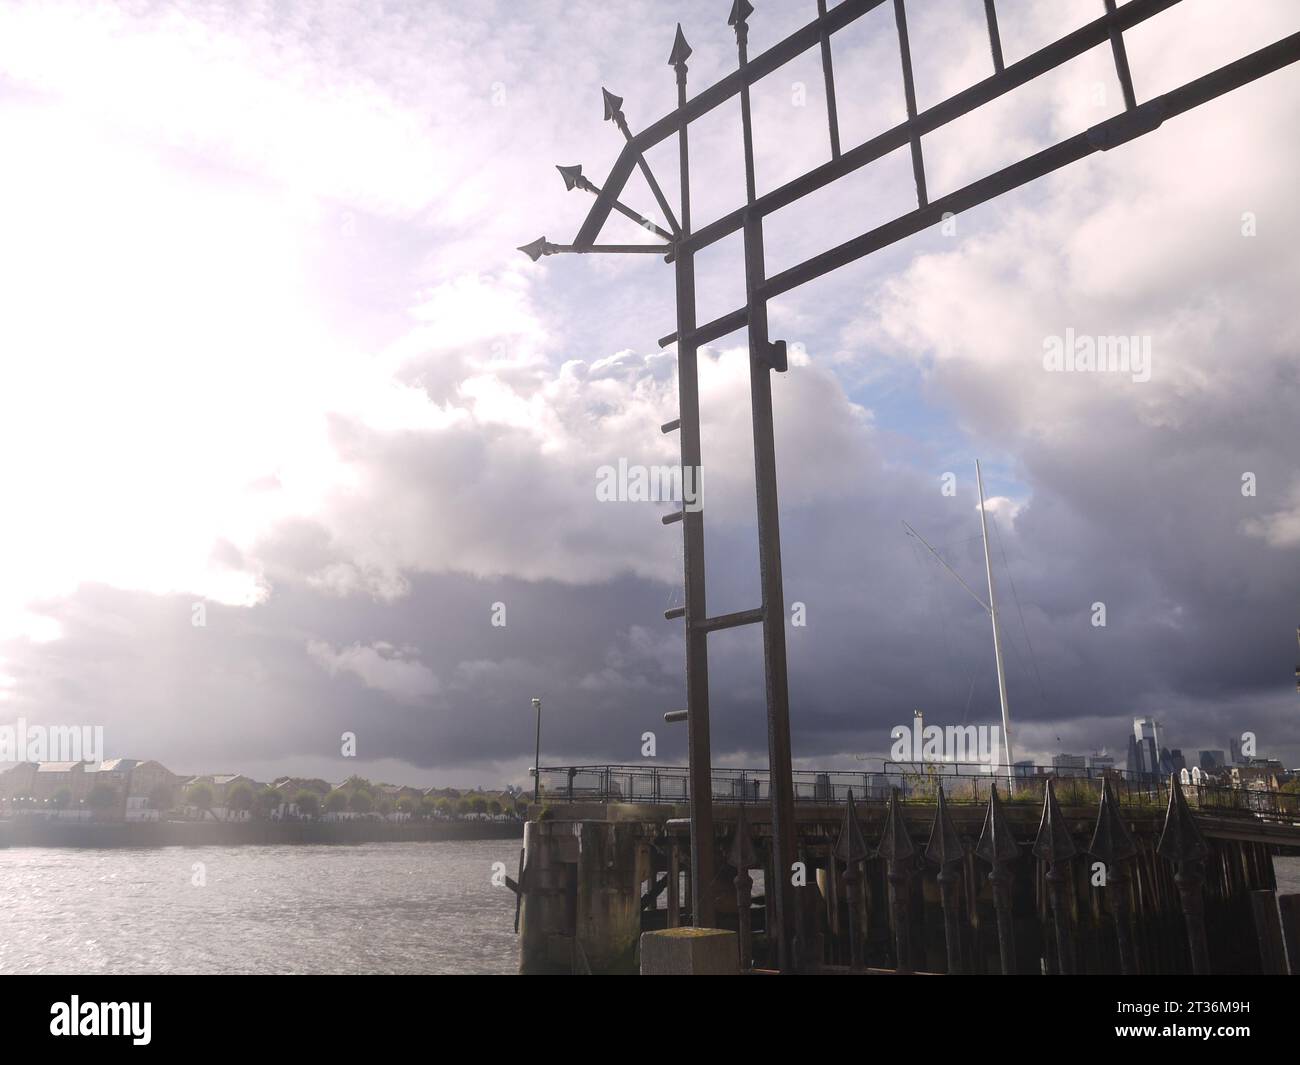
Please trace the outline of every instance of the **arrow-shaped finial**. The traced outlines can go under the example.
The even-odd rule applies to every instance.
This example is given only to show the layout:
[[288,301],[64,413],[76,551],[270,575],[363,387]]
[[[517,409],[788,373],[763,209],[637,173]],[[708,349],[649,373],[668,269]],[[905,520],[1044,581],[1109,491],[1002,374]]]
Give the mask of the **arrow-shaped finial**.
[[559,171],[565,183],[566,191],[571,191],[578,186],[582,178],[582,168],[580,164],[571,166],[563,166],[557,165],[556,169]]
[[736,831],[728,856],[729,864],[740,873],[746,872],[753,867],[756,861],[756,856],[749,830],[744,804],[739,805]]
[[685,39],[680,23],[678,23],[671,53],[668,61],[669,65],[679,69],[684,68],[687,60],[693,51]]
[[728,25],[734,27],[745,23],[749,15],[753,13],[754,9],[746,0],[734,0],[728,19]]
[[1134,857],[1137,853],[1137,848],[1132,836],[1117,809],[1117,804],[1112,792],[1110,778],[1103,778],[1103,786],[1096,826],[1088,852],[1108,864]]
[[607,89],[602,87],[602,95],[604,107],[604,120],[608,121],[612,120],[617,122],[621,115],[621,106],[623,102],[623,98],[616,96]]
[[844,822],[836,845],[835,854],[842,861],[851,866],[867,857],[869,852],[857,820],[852,790],[849,790]]
[[1202,860],[1208,855],[1209,850],[1189,808],[1181,788],[1177,774],[1170,774],[1170,796],[1165,823],[1157,847],[1157,853],[1171,862],[1179,863],[1187,861]]
[[524,252],[533,262],[537,262],[543,255],[549,254],[552,247],[543,236],[532,242],[523,246],[520,246],[517,250]]
[[877,851],[878,856],[890,862],[902,862],[912,857],[915,849],[906,828],[901,809],[901,800],[899,790],[895,787],[891,791],[881,838]]
[[1019,851],[998,795],[996,782],[992,786],[983,830],[974,851],[978,857],[993,864],[1009,861],[1017,857]]
[[930,861],[942,867],[961,860],[965,855],[967,849],[956,828],[946,804],[946,798],[942,785],[938,787],[936,812],[925,854]]
[[1078,852],[1061,812],[1055,796],[1053,778],[1049,777],[1046,782],[1043,811],[1033,850],[1034,857],[1053,863],[1066,862]]

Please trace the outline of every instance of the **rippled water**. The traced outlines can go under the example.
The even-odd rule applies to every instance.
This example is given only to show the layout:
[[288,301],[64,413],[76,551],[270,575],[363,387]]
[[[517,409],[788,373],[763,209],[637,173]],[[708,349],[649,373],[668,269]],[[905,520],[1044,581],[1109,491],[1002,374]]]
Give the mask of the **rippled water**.
[[[513,896],[506,888],[491,886],[492,864],[500,860],[512,876],[519,860],[517,840],[324,846],[128,849],[0,848],[0,973],[514,973],[517,965]],[[1276,858],[1279,891],[1300,891],[1300,858]],[[207,884],[196,886],[196,863],[201,863]]]
[[[513,895],[504,887],[491,886],[492,864],[501,860],[512,877],[518,864],[518,840],[390,843],[353,846],[176,847],[145,849],[0,848],[0,973],[514,973],[517,966]],[[201,863],[207,884],[195,886],[196,864]]]

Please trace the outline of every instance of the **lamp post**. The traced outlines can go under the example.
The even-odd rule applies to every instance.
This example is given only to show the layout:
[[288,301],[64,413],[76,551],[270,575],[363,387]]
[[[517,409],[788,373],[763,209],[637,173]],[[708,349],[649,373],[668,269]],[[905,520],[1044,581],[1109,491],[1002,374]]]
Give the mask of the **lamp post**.
[[541,720],[541,699],[534,697],[531,701],[536,714],[536,737],[534,771],[535,784],[534,795],[534,804],[540,804],[540,742]]

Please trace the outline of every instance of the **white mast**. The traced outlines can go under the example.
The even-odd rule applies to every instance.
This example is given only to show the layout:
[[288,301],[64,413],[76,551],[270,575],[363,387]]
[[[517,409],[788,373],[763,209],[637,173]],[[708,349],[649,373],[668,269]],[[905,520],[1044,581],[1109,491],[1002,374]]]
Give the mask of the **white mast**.
[[976,460],[977,480],[989,599],[988,606],[992,624],[996,669],[1000,701],[1004,744],[1006,750],[1008,790],[1011,795],[1015,790],[1013,765],[1014,761],[1007,694],[993,580],[988,538],[982,477],[978,460]]

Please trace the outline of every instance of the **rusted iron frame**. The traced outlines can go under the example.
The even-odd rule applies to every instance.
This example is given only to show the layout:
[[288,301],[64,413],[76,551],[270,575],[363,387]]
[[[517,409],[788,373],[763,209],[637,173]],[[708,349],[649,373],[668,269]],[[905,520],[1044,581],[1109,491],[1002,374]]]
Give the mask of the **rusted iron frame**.
[[[915,123],[908,119],[756,199],[754,207],[765,216],[909,143],[914,128],[918,136],[926,135],[1110,40],[1112,20],[1105,14],[983,80],[918,113]],[[750,59],[745,70],[733,72],[636,135],[617,160],[575,238],[574,244],[593,243],[635,165],[635,150],[647,151],[674,134],[682,124],[697,120],[739,93],[742,85],[754,83],[820,42],[822,31],[830,35],[882,4],[885,0],[846,0],[760,55]],[[697,251],[743,228],[743,207],[681,237],[681,242]],[[1126,31],[1176,4],[1181,0],[1131,0],[1117,11],[1113,24]]]
[[[768,278],[761,292],[768,300],[940,222],[945,214],[960,213],[1090,155],[1119,146],[1158,127],[1163,122],[1300,59],[1300,32],[1289,36],[1113,118],[931,202],[928,206],[902,215],[855,238]],[[690,339],[699,346],[744,326],[746,309],[740,308],[698,327]],[[676,342],[677,333],[661,339],[661,345]],[[750,210],[762,211],[763,196]]]

